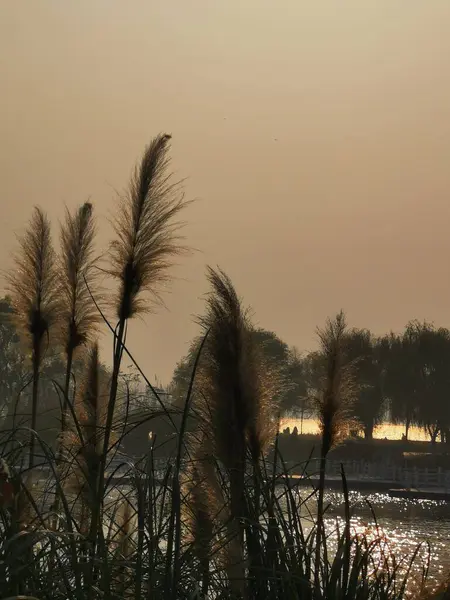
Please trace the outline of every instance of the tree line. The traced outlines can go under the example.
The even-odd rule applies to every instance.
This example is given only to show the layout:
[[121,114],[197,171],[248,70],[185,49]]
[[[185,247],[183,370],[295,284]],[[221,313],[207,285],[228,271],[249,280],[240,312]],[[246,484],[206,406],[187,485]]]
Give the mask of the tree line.
[[[371,439],[377,425],[386,420],[404,426],[404,435],[407,439],[412,426],[422,427],[433,443],[450,441],[450,330],[426,322],[412,321],[407,324],[403,332],[377,336],[367,329],[350,329],[346,335],[346,360],[352,363],[359,390],[352,412],[365,439]],[[315,417],[313,398],[320,386],[319,376],[322,357],[318,350],[302,354],[294,347],[290,347],[273,332],[256,328],[252,334],[268,359],[276,362],[282,367],[287,383],[280,392],[280,403],[282,412],[302,417]],[[10,299],[6,296],[0,299],[0,422],[4,427],[11,424],[14,418],[19,423],[31,401],[30,357],[21,341],[15,322],[11,318],[13,308]],[[60,352],[47,352],[42,365],[42,398],[38,418],[49,429],[50,418],[58,419],[60,414],[60,399],[54,381],[64,382],[65,365]],[[177,364],[168,391],[176,398],[183,398],[189,383],[195,356],[195,341],[189,351]],[[74,373],[80,368],[76,361]]]
[[[408,438],[412,426],[418,426],[428,434],[432,443],[450,441],[450,330],[426,322],[410,321],[402,332],[376,336],[368,329],[349,329],[345,337],[345,360],[351,365],[358,391],[352,408],[355,432],[362,432],[366,439],[372,439],[377,425],[386,420],[404,427],[404,439]],[[316,417],[314,400],[321,385],[320,376],[324,358],[320,350],[302,354],[294,347],[290,347],[273,332],[262,329],[254,329],[253,336],[262,349],[267,358],[277,363],[283,370],[287,383],[280,392],[280,405],[283,412],[303,417]],[[182,398],[190,381],[197,343],[194,339],[186,356],[181,359],[176,366],[169,389],[176,400]]]

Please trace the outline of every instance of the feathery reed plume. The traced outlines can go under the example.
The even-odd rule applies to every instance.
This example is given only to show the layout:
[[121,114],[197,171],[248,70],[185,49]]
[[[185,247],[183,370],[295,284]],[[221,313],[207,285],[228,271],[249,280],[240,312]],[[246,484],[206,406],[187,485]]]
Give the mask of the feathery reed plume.
[[80,552],[83,557],[85,583],[90,586],[95,577],[94,557],[96,553],[97,543],[103,534],[103,522],[104,506],[103,497],[98,497],[99,479],[103,473],[101,465],[106,463],[107,456],[103,456],[103,442],[105,435],[105,423],[109,391],[109,378],[100,365],[98,343],[93,343],[87,351],[84,377],[76,392],[73,415],[70,424],[62,434],[61,446],[63,459],[59,466],[64,489],[62,493],[74,495],[74,514],[77,518],[79,531],[83,537],[80,547]]
[[227,562],[230,566],[228,570],[230,582],[237,594],[242,593],[245,573],[243,552],[244,532],[244,489],[247,447],[246,442],[247,430],[250,420],[250,410],[249,405],[253,400],[249,384],[252,376],[248,372],[248,363],[250,346],[249,321],[229,277],[223,272],[208,268],[208,279],[212,288],[207,300],[207,314],[200,321],[204,329],[209,332],[204,349],[198,376],[200,390],[206,404],[201,409],[212,436],[213,454],[224,466],[229,475],[230,485],[230,513],[228,553],[233,553]]
[[249,455],[252,465],[256,465],[262,451],[266,449],[270,436],[275,429],[276,393],[270,382],[271,371],[264,362],[252,335],[252,327],[247,313],[243,308],[230,279],[223,271],[208,268],[208,279],[212,288],[207,300],[207,313],[200,321],[208,335],[200,362],[197,385],[202,399],[199,405],[199,411],[207,428],[212,446],[212,453],[225,468],[230,481],[230,536],[235,538],[227,547],[235,555],[228,560],[231,584],[237,594],[241,594],[244,582],[244,570],[243,551],[245,506],[244,489],[247,460]]
[[345,346],[347,326],[344,313],[342,311],[332,320],[328,320],[324,329],[318,331],[321,351],[325,364],[325,372],[321,379],[319,394],[315,399],[319,420],[319,424],[322,441],[322,454],[326,456],[331,449],[347,435],[352,423],[352,407],[356,398],[357,389],[354,374],[353,364],[345,361]]
[[265,455],[276,437],[278,426],[277,417],[280,399],[289,387],[287,377],[278,364],[264,356],[259,345],[253,344],[253,369],[255,376],[253,380],[253,387],[254,400],[249,407],[250,416],[247,433],[248,446],[253,467],[257,467],[261,456]]
[[71,428],[65,431],[63,437],[63,445],[66,451],[67,462],[64,466],[67,472],[65,478],[68,487],[80,499],[81,529],[86,533],[89,516],[99,502],[96,493],[103,445],[106,410],[108,398],[108,384],[100,366],[98,346],[96,342],[89,348],[86,364],[86,371],[84,380],[77,393],[75,401],[75,415],[76,421]]
[[198,381],[201,394],[205,402],[200,407],[206,422],[212,426],[213,436],[212,440],[214,456],[231,472],[237,469],[243,475],[245,469],[247,432],[250,422],[254,399],[251,373],[248,372],[251,359],[250,323],[229,277],[221,270],[215,271],[208,267],[208,279],[212,289],[207,298],[207,311],[205,316],[199,319],[200,323],[205,331],[209,331],[198,371]]
[[316,594],[320,595],[320,567],[321,545],[323,538],[323,506],[327,455],[334,445],[340,442],[349,430],[352,418],[352,406],[356,398],[357,390],[353,373],[353,365],[345,361],[344,353],[346,329],[345,314],[341,311],[333,320],[329,319],[326,324],[325,328],[318,331],[324,370],[320,382],[318,393],[314,399],[317,408],[321,439],[320,467],[318,497],[318,509],[315,559],[315,586]]
[[174,220],[187,204],[178,184],[173,182],[171,173],[167,171],[170,162],[168,154],[171,135],[163,134],[155,137],[146,149],[139,166],[135,170],[130,182],[129,188],[119,207],[119,212],[114,222],[114,227],[117,238],[110,245],[111,266],[109,273],[119,281],[119,293],[116,303],[117,316],[120,322],[148,310],[148,305],[140,296],[142,292],[149,292],[155,301],[159,299],[158,293],[160,286],[168,282],[168,270],[172,263],[173,257],[185,250],[178,232],[182,224]]
[[69,396],[70,380],[73,360],[76,350],[81,346],[90,343],[99,321],[99,314],[91,300],[87,284],[91,290],[95,288],[98,273],[94,269],[94,243],[95,229],[92,204],[87,202],[81,205],[73,215],[66,209],[65,221],[60,230],[61,252],[59,270],[59,276],[61,288],[60,292],[61,328],[60,333],[66,357],[66,372],[64,392],[64,408],[62,414],[61,431],[65,430],[67,406]]
[[47,217],[39,207],[35,207],[27,229],[23,236],[19,238],[20,251],[14,257],[15,269],[6,275],[12,298],[15,318],[20,332],[24,335],[31,350],[33,378],[32,399],[31,430],[29,456],[29,467],[33,468],[35,461],[35,435],[39,389],[39,379],[44,351],[44,341],[49,335],[50,330],[57,320],[58,314],[57,292],[58,288],[55,255],[51,240],[50,223]]
[[[119,281],[119,292],[116,302],[116,310],[118,318],[115,337],[113,365],[104,443],[104,457],[109,445],[109,432],[111,428],[118,388],[118,381],[127,321],[134,316],[145,311],[146,306],[141,296],[142,292],[149,292],[154,300],[159,298],[159,287],[168,281],[168,270],[172,263],[173,258],[184,250],[179,233],[181,223],[174,220],[187,203],[180,191],[179,183],[173,183],[171,174],[167,171],[169,163],[168,153],[171,136],[165,134],[155,137],[145,151],[139,166],[135,169],[127,193],[120,203],[118,216],[113,224],[117,238],[110,245],[111,266],[108,272]],[[99,478],[99,485],[103,486],[103,477]],[[104,471],[105,465],[103,461],[100,470]],[[98,493],[102,496],[102,486]]]

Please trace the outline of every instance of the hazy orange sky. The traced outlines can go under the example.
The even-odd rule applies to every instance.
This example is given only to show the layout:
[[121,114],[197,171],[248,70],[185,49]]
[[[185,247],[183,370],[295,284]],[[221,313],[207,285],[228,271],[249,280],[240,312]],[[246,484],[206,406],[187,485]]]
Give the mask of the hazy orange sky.
[[182,260],[164,310],[130,326],[130,346],[150,377],[169,381],[174,366],[197,331],[191,315],[202,312],[206,264],[220,265],[232,278],[259,325],[277,332],[286,341],[306,351],[315,345],[315,327],[340,308],[345,308],[351,325],[369,327],[376,333],[399,329],[411,318],[425,318],[450,327],[450,1],[442,0],[262,1],[176,0],[0,0],[0,165],[1,187],[0,268],[7,269],[15,244],[14,233],[23,230],[34,203],[46,208],[56,225],[65,205],[72,208],[90,197],[96,206],[103,245],[109,240],[108,215],[114,207],[115,191],[126,185],[132,167],[151,137],[162,130],[173,134],[173,166],[179,177],[187,177],[186,196],[199,199],[185,214],[187,243],[201,251]]

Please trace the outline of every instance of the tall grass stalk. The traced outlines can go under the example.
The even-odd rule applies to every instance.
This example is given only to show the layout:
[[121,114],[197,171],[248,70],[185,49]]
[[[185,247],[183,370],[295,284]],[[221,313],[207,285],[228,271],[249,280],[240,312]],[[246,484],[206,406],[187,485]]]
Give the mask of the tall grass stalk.
[[[247,311],[243,307],[230,279],[223,271],[208,268],[208,278],[211,288],[207,301],[206,315],[199,320],[208,335],[199,366],[198,386],[200,403],[199,407],[205,433],[203,440],[208,440],[210,445],[209,452],[226,470],[229,479],[230,517],[228,521],[229,541],[227,558],[230,582],[236,594],[242,595],[245,583],[244,539],[246,530],[249,544],[256,541],[257,537],[251,529],[250,521],[257,525],[259,512],[258,505],[254,511],[250,511],[245,494],[247,466],[253,466],[254,500],[259,501],[259,459],[273,439],[276,428],[275,416],[277,409],[276,400],[281,377],[274,377],[275,369],[264,363],[252,336],[252,328]],[[257,544],[254,542],[249,556],[251,577],[255,577],[254,569],[259,561]]]
[[117,398],[118,382],[125,338],[126,326],[128,320],[148,310],[150,305],[141,298],[144,292],[150,293],[152,300],[158,300],[161,285],[168,282],[168,271],[174,257],[184,250],[180,242],[179,230],[181,225],[175,219],[186,203],[177,183],[173,183],[171,175],[168,171],[169,159],[168,155],[170,136],[165,134],[155,137],[146,149],[139,165],[135,170],[126,194],[121,198],[117,217],[114,222],[116,238],[110,245],[110,275],[118,281],[119,287],[115,308],[118,319],[114,341],[113,362],[109,400],[106,418],[104,444],[98,482],[98,496],[103,498],[105,463],[110,441],[109,437]]
[[7,274],[7,279],[12,298],[15,320],[31,351],[32,375],[31,429],[29,451],[29,467],[33,468],[35,461],[35,434],[38,405],[40,372],[45,350],[45,342],[49,343],[50,330],[58,319],[58,285],[55,255],[51,240],[50,223],[46,215],[39,207],[35,207],[27,229],[19,241],[19,250],[14,258],[14,269]]
[[95,228],[93,217],[93,208],[91,203],[87,202],[82,205],[72,214],[66,209],[65,221],[60,230],[60,243],[61,249],[58,272],[60,284],[60,309],[61,313],[60,328],[60,335],[66,358],[66,370],[64,388],[64,403],[61,421],[61,432],[65,432],[73,360],[77,349],[92,342],[99,322],[99,314],[91,301],[87,285],[92,288],[98,299],[98,291],[96,287],[98,272],[95,268],[94,246]]
[[322,542],[325,536],[324,527],[324,501],[326,462],[329,451],[347,434],[350,428],[352,406],[356,398],[356,388],[351,365],[345,362],[344,348],[346,329],[345,315],[341,312],[332,320],[328,320],[324,329],[318,331],[324,370],[319,391],[319,395],[315,398],[321,434],[321,443],[317,514],[317,527],[315,553],[314,581],[317,595],[321,584],[321,574],[322,566],[327,569],[327,559],[322,565]]

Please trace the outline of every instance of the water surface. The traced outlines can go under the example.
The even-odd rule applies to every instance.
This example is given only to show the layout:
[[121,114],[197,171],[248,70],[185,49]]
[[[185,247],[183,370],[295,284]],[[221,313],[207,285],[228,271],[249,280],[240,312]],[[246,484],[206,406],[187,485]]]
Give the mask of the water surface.
[[[420,576],[422,568],[429,561],[429,575],[431,582],[441,581],[450,571],[450,503],[443,501],[408,500],[393,498],[383,493],[370,493],[350,492],[351,516],[351,525],[353,534],[366,534],[369,539],[381,535],[385,538],[387,546],[395,555],[396,559],[408,562],[418,545],[422,543],[414,569],[415,575]],[[342,531],[344,523],[344,499],[342,493],[328,491],[325,496],[325,503],[328,507],[326,514],[326,530],[330,537],[330,544],[335,547],[336,532],[337,526]],[[303,522],[307,530],[311,525],[310,511],[313,517],[316,510],[316,501],[312,497],[302,508]],[[305,495],[305,489],[299,493]]]

